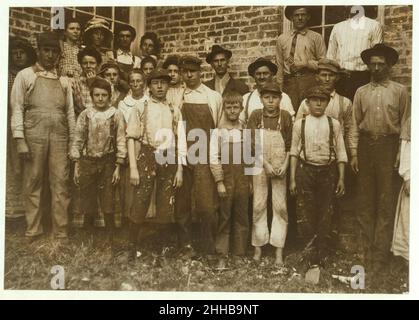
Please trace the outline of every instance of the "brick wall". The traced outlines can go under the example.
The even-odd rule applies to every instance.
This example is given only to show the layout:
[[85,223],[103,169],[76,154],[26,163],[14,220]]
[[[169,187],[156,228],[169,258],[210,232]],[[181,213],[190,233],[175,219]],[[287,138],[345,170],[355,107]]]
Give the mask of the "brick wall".
[[[240,6],[234,7],[197,7],[146,7],[146,30],[156,32],[164,44],[162,51],[164,56],[171,53],[184,54],[196,54],[203,60],[213,44],[217,43],[222,45],[233,52],[233,56],[230,65],[231,72],[237,77],[244,79],[249,85],[253,84],[253,79],[248,78],[247,65],[262,55],[274,59],[276,38],[282,31],[283,7]],[[210,76],[211,68],[208,64],[204,63],[204,79]]]

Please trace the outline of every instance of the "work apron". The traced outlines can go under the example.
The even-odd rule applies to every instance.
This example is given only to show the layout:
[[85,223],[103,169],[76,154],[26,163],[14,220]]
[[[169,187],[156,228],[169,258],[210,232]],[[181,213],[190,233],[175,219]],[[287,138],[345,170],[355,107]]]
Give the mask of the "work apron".
[[[286,177],[280,178],[268,178],[264,170],[258,175],[253,176],[253,190],[254,194],[253,203],[253,218],[252,241],[252,245],[258,247],[263,246],[269,243],[274,247],[283,248],[284,246],[287,232],[288,218],[286,199]],[[261,127],[262,133],[262,143],[264,160],[268,161],[272,166],[277,171],[283,164],[286,158],[285,142],[279,129],[275,130],[264,129],[262,115],[262,123]],[[272,218],[271,229],[269,233],[268,213],[267,211],[268,203],[268,194],[269,182],[272,187]]]
[[67,212],[70,200],[69,191],[69,181],[70,165],[68,157],[68,150],[69,134],[66,113],[66,96],[59,79],[51,79],[39,76],[35,80],[33,89],[29,96],[24,118],[25,138],[32,156],[31,161],[25,161],[24,168],[24,187],[27,229],[26,236],[35,236],[43,233],[41,219],[43,214],[41,206],[41,199],[44,192],[45,180],[48,176],[51,199],[52,231],[58,237],[64,237],[68,234],[66,229],[68,220]]

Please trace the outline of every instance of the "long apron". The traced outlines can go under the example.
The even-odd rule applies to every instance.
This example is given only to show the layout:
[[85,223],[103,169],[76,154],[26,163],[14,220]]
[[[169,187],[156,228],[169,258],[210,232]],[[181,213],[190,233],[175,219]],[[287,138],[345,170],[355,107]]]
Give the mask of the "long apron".
[[[253,206],[253,218],[252,241],[252,245],[260,247],[270,243],[273,247],[283,248],[284,246],[287,232],[288,218],[286,198],[286,178],[268,178],[264,170],[258,175],[253,176],[253,187],[254,191]],[[262,129],[262,136],[263,156],[273,167],[276,170],[280,168],[284,162],[286,157],[285,143],[280,130],[274,130]],[[271,229],[269,233],[267,208],[268,194],[268,188],[270,182],[272,186],[272,209],[273,213]]]
[[[204,164],[199,163],[194,165],[190,165],[184,170],[185,183],[181,193],[179,193],[180,201],[189,202],[186,206],[190,211],[191,193],[192,187],[195,203],[195,209],[197,218],[200,223],[200,240],[203,252],[208,253],[215,253],[215,238],[217,227],[217,220],[218,198],[215,183],[209,165],[209,153]],[[186,125],[186,131],[187,135],[192,129],[200,129],[205,131],[206,135],[206,150],[208,151],[210,136],[210,132],[215,126],[208,104],[183,103],[182,110],[182,115]],[[197,141],[187,141],[188,145],[188,158],[190,158],[191,146]]]
[[39,76],[35,80],[34,87],[29,97],[25,117],[24,125],[26,140],[33,159],[24,162],[24,189],[27,227],[26,236],[35,236],[43,233],[41,218],[43,214],[41,210],[41,197],[44,186],[44,177],[49,175],[49,184],[51,195],[51,205],[52,227],[53,233],[58,237],[67,237],[67,228],[68,219],[67,212],[70,200],[69,189],[69,182],[70,164],[68,156],[68,150],[69,134],[66,113],[66,96],[59,79],[51,79]]

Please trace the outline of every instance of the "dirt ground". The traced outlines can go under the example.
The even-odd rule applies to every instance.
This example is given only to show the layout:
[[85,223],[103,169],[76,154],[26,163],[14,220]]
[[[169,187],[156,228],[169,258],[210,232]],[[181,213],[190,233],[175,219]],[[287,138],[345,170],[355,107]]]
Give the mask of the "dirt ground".
[[247,292],[354,293],[404,293],[408,291],[408,268],[406,263],[398,258],[393,258],[384,272],[373,280],[369,278],[367,273],[365,279],[365,289],[352,289],[350,285],[333,278],[332,275],[353,276],[349,271],[356,260],[356,255],[337,250],[330,256],[325,266],[320,269],[320,281],[316,285],[305,282],[304,271],[297,263],[300,251],[290,248],[285,251],[286,268],[277,268],[273,266],[273,248],[266,248],[262,262],[258,264],[253,263],[250,255],[229,263],[227,270],[220,271],[215,268],[216,262],[205,258],[189,259],[180,258],[173,246],[174,240],[170,233],[161,230],[150,234],[141,241],[140,255],[134,265],[127,262],[127,250],[126,229],[120,229],[117,234],[115,255],[111,255],[111,249],[103,244],[105,237],[103,230],[98,230],[98,244],[91,243],[90,237],[81,230],[77,230],[72,236],[69,244],[61,244],[47,235],[30,244],[25,241],[23,221],[6,222],[5,274],[4,285],[7,290],[51,290],[51,267],[57,265],[63,266],[65,271],[65,290],[119,290],[158,291],[194,291]]

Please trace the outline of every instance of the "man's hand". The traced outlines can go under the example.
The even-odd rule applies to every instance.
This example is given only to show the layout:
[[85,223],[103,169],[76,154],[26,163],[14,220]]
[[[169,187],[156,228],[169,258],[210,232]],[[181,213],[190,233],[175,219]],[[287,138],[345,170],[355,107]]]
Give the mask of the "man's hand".
[[352,169],[355,174],[357,174],[359,171],[358,162],[358,158],[357,156],[353,156],[351,159],[350,164]]
[[282,168],[279,168],[276,172],[276,176],[282,179],[283,178],[284,178],[287,172],[288,164],[289,163],[283,163],[285,164],[280,167]]
[[130,181],[131,185],[136,186],[138,186],[140,181],[139,172],[138,173],[138,168],[130,168]]
[[296,196],[297,194],[297,188],[296,183],[294,179],[290,179],[290,184],[289,189],[292,196]]
[[337,197],[342,197],[345,193],[345,188],[344,179],[339,179],[337,185],[335,192]]
[[226,198],[227,196],[227,191],[225,186],[223,182],[224,181],[219,181],[217,184],[217,191],[220,198]]
[[32,157],[31,153],[27,144],[26,143],[25,139],[21,138],[17,139],[17,151],[20,157],[25,160],[30,160]]
[[75,185],[78,186],[79,186],[80,171],[79,162],[76,162],[75,165],[73,179]]
[[173,187],[176,189],[180,189],[183,184],[183,173],[182,169],[178,169],[174,178]]
[[270,163],[266,162],[265,161],[264,166],[265,174],[269,177],[274,177],[276,175],[275,171]]
[[112,185],[115,185],[119,183],[120,179],[120,168],[119,164],[117,164],[112,177]]

